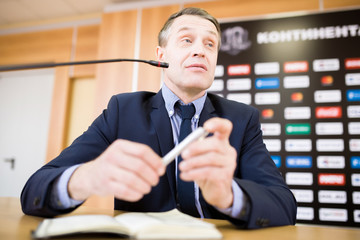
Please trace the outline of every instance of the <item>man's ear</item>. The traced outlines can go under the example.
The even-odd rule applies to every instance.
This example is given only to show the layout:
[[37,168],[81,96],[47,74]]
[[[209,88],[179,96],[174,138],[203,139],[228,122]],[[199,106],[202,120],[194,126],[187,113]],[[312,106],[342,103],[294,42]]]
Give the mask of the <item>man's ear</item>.
[[162,47],[158,46],[156,48],[156,55],[157,59],[155,60],[160,61],[165,61],[164,56],[164,49]]

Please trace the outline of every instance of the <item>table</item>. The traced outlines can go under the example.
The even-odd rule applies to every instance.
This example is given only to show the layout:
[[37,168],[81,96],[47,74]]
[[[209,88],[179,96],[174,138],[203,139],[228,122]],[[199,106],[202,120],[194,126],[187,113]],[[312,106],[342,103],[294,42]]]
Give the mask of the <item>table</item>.
[[[360,229],[350,228],[328,227],[309,225],[303,225],[276,227],[254,230],[245,230],[237,229],[227,221],[221,220],[206,220],[213,223],[214,223],[222,233],[225,240],[268,240],[272,239],[281,240],[333,240],[351,240],[360,239]],[[9,240],[17,239],[22,240],[31,239],[31,230],[34,230],[43,219],[44,218],[24,215],[21,210],[20,200],[18,198],[4,197],[0,197],[0,239]],[[77,210],[67,215],[84,214],[104,214],[113,216],[122,212],[113,210],[84,207],[79,207]],[[88,235],[86,239],[100,239],[99,235],[89,238]],[[79,236],[67,239],[81,239]],[[113,237],[108,237],[105,239],[120,239]]]

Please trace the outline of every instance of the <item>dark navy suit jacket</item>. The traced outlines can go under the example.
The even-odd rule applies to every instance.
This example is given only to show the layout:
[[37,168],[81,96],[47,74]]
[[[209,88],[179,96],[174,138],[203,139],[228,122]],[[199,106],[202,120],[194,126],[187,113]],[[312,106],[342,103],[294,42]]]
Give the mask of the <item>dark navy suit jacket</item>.
[[[49,206],[49,196],[54,180],[58,177],[70,166],[92,160],[98,156],[113,142],[117,139],[126,139],[148,145],[162,157],[174,147],[171,124],[161,92],[155,93],[149,92],[141,92],[120,94],[112,97],[107,108],[93,123],[86,132],[78,138],[56,158],[34,173],[24,187],[21,197],[22,209],[25,214],[49,217],[68,212],[74,209],[68,209],[61,211],[53,209]],[[208,94],[199,122],[199,126],[212,117],[219,117],[229,119],[233,125],[233,130],[230,137],[230,143],[237,151],[237,165],[234,175],[234,179],[247,195],[249,200],[248,221],[244,221],[233,219],[219,212],[200,197],[201,204],[206,218],[212,218],[227,219],[239,227],[250,228],[295,224],[296,214],[296,202],[293,196],[272,160],[263,142],[259,119],[259,114],[256,109],[247,105],[225,99],[212,94]],[[129,211],[166,211],[176,207],[175,192],[174,162],[168,166],[165,176],[161,177],[159,184],[140,200],[132,203],[115,199],[115,209]]]

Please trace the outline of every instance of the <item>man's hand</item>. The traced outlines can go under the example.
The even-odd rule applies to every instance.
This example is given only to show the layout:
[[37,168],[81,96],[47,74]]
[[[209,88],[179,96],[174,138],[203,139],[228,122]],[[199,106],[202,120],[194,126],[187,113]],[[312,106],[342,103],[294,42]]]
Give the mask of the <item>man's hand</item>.
[[205,199],[208,203],[220,208],[224,209],[232,206],[233,201],[232,182],[236,164],[236,150],[229,144],[229,137],[232,130],[232,124],[229,120],[218,118],[213,118],[205,122],[204,127],[208,132],[213,133],[213,136],[206,138],[201,141],[197,141],[193,143],[182,153],[183,160],[178,167],[181,171],[180,177],[185,181],[195,181],[199,186]]
[[138,201],[146,194],[150,192],[152,187],[158,184],[160,176],[164,174],[165,168],[159,156],[149,147],[143,144],[132,142],[125,140],[118,140],[113,143],[97,158],[80,166],[73,174],[70,179],[68,186],[69,195],[76,200],[84,200],[93,195],[114,195],[116,198],[127,201]]

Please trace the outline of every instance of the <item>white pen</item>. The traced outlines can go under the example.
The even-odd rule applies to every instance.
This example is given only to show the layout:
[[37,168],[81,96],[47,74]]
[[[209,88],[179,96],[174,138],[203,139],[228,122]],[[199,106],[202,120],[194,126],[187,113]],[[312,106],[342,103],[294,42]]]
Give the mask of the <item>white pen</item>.
[[201,138],[205,138],[209,133],[203,128],[201,127],[199,127],[190,134],[181,142],[174,148],[162,158],[163,163],[165,166],[167,165],[175,159],[188,145],[196,140]]

